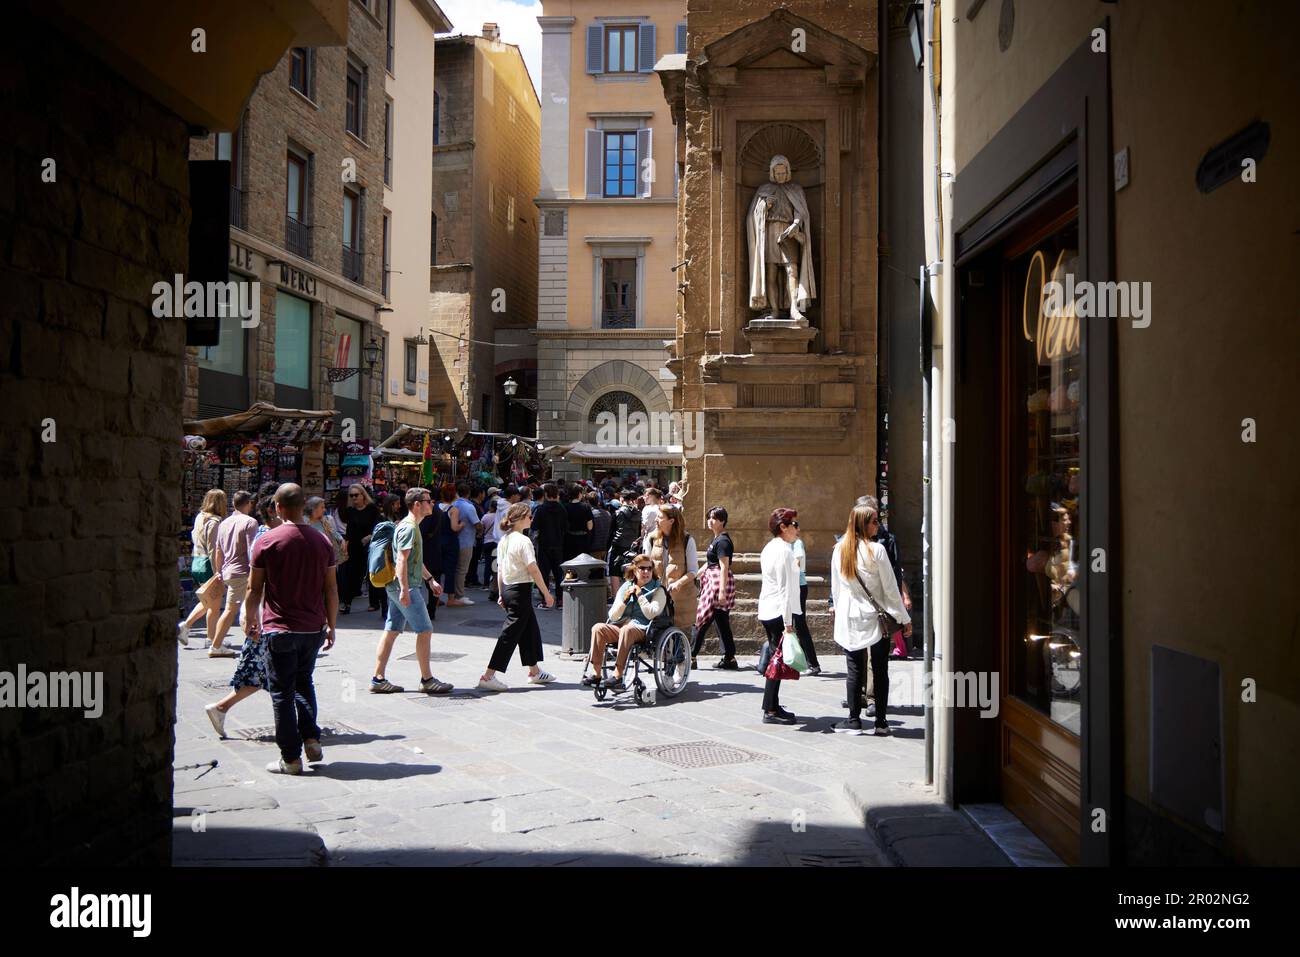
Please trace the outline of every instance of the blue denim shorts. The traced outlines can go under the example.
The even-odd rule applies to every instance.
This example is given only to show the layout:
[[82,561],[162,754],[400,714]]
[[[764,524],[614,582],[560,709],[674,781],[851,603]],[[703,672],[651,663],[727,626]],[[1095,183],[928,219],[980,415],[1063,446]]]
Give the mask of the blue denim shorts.
[[433,623],[428,611],[426,599],[426,590],[423,584],[418,588],[410,590],[410,606],[403,607],[399,602],[400,588],[395,581],[385,586],[388,599],[388,609],[385,624],[385,631],[400,632],[408,629],[417,634],[433,631]]

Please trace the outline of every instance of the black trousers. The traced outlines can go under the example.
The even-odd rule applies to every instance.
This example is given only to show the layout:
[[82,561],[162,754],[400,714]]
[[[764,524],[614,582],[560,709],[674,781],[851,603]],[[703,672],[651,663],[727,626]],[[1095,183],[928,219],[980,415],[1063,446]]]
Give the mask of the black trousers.
[[[767,639],[772,647],[774,656],[776,650],[780,648],[784,630],[784,623],[782,617],[760,621],[767,634]],[[781,680],[769,678],[765,682],[764,689],[763,708],[764,712],[773,712],[779,708],[779,692]]]
[[813,640],[806,620],[806,606],[808,590],[808,585],[800,585],[800,607],[805,613],[793,616],[793,621],[800,644],[810,667],[815,668],[820,668]]
[[863,688],[866,676],[865,669],[867,656],[869,651],[873,679],[876,712],[875,724],[878,728],[887,726],[886,716],[889,684],[888,671],[889,649],[892,640],[887,636],[883,636],[870,648],[846,652],[847,672],[847,689],[850,718],[859,718]]
[[484,543],[480,541],[476,541],[472,551],[469,567],[467,571],[465,584],[477,586],[480,584],[478,569],[481,561]]
[[552,591],[558,605],[561,600],[562,594],[559,589],[559,585],[562,580],[563,574],[559,566],[564,561],[562,545],[546,545],[537,548],[536,555],[538,564],[543,580]]
[[504,672],[508,666],[513,652],[518,646],[521,662],[528,668],[542,661],[543,649],[541,636],[532,602],[532,585],[528,583],[506,586],[503,597],[506,614],[506,623],[497,641],[488,666],[491,670]]
[[730,625],[729,611],[724,609],[714,609],[712,619],[696,632],[692,648],[692,657],[698,656],[711,625],[716,623],[724,653],[725,658],[734,658],[736,650],[735,644]]

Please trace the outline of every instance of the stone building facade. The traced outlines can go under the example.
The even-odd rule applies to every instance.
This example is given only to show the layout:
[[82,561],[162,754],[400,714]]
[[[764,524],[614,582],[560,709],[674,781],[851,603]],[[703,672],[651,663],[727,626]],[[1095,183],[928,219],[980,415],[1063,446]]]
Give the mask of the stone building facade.
[[685,5],[679,0],[641,0],[611,5],[590,0],[543,3],[542,148],[541,181],[536,201],[541,217],[538,324],[538,434],[545,445],[570,447],[568,455],[553,460],[553,474],[567,477],[638,474],[665,481],[680,471],[680,453],[675,458],[668,449],[678,437],[636,450],[596,448],[593,415],[625,405],[629,412],[668,412],[672,407],[665,341],[672,338],[680,275],[674,272],[677,179],[673,162],[674,124],[653,71],[660,58],[678,49],[685,39]]
[[[676,159],[681,172],[676,255],[686,287],[681,297],[670,369],[677,375],[672,408],[703,419],[703,455],[685,462],[689,490],[685,503],[688,525],[702,527],[707,506],[725,503],[738,549],[756,553],[768,539],[767,517],[777,505],[798,509],[811,570],[822,571],[855,497],[875,491],[877,300],[877,4],[792,2],[773,12],[766,2],[717,3],[689,0],[686,54],[664,61],[659,70],[677,124]],[[812,264],[817,290],[805,320],[767,319],[750,307],[746,219],[757,188],[768,181],[770,159],[786,155],[810,205]]]
[[387,129],[385,139],[385,160],[382,289],[388,310],[384,315],[385,362],[380,382],[383,397],[380,438],[388,438],[398,425],[429,426],[434,422],[429,410],[430,368],[430,299],[428,269],[433,262],[435,177],[429,155],[437,117],[434,101],[437,45],[435,33],[451,31],[452,24],[433,0],[388,0],[391,24],[386,20],[389,49],[385,80]]
[[[154,31],[126,29],[110,5],[61,8],[56,18],[15,7],[1,45],[9,79],[0,107],[7,135],[0,149],[0,233],[5,235],[0,296],[0,415],[12,465],[0,524],[0,672],[72,673],[103,677],[95,708],[51,707],[48,699],[0,709],[0,811],[8,825],[7,859],[34,865],[165,866],[170,862],[178,584],[174,520],[178,513],[185,321],[154,315],[152,285],[189,270],[191,194],[186,156],[191,126],[232,124],[256,80],[294,42],[344,42],[348,25],[304,2],[264,3],[233,3],[230,23],[212,23],[206,3],[144,1],[136,6]],[[207,61],[176,55],[175,37],[188,37],[195,23],[209,24]],[[220,89],[194,80],[200,64],[226,78]]]
[[[221,345],[188,349],[186,361],[185,418],[204,418],[242,411],[258,400],[290,408],[337,409],[336,433],[346,418],[354,421],[356,438],[378,442],[384,367],[366,368],[362,349],[372,338],[382,343],[385,142],[386,4],[348,3],[348,46],[290,49],[259,83],[237,128],[196,138],[191,144],[192,159],[230,159],[232,166],[230,258],[231,279],[260,282],[260,323],[245,330],[236,316],[222,321]],[[327,370],[337,366],[366,369],[341,382],[330,382]]]
[[483,35],[440,37],[437,42],[436,121],[433,150],[433,248],[429,282],[430,381],[429,410],[435,426],[533,434],[532,416],[522,406],[507,406],[502,385],[512,374],[523,397],[535,389],[536,349],[528,333],[536,321],[537,299],[538,215],[530,201],[537,191],[540,131],[540,103],[518,46],[501,42],[496,24],[483,24]]

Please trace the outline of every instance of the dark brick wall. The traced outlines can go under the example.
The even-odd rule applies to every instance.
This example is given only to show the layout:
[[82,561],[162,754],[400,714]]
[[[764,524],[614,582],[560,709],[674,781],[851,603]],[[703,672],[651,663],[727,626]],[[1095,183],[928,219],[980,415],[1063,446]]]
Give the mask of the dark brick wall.
[[[72,709],[0,709],[0,820],[5,821],[7,860],[34,863],[168,864],[170,857],[172,763],[177,655],[174,634],[177,605],[175,517],[179,512],[180,431],[184,329],[181,321],[154,318],[151,284],[187,269],[187,129],[181,121],[42,22],[17,9],[0,40],[6,77],[0,84],[0,109],[5,131],[0,153],[0,415],[9,467],[0,520],[0,670],[103,671],[103,715],[93,720]],[[56,161],[57,182],[40,181],[45,156]],[[54,419],[56,442],[42,442],[42,419]]]

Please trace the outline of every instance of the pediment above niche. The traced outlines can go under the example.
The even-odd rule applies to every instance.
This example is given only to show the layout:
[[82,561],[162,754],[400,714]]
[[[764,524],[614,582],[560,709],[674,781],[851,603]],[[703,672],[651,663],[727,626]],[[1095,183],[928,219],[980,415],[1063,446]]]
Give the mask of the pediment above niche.
[[749,69],[804,69],[808,68],[819,69],[822,65],[792,52],[788,49],[769,52],[749,62],[739,65]]
[[866,73],[875,66],[875,54],[809,20],[781,8],[761,19],[748,24],[706,46],[694,66],[698,76],[708,85],[731,86],[738,82],[737,71],[744,70],[801,69],[824,71],[828,84],[839,86],[856,86],[865,82]]

